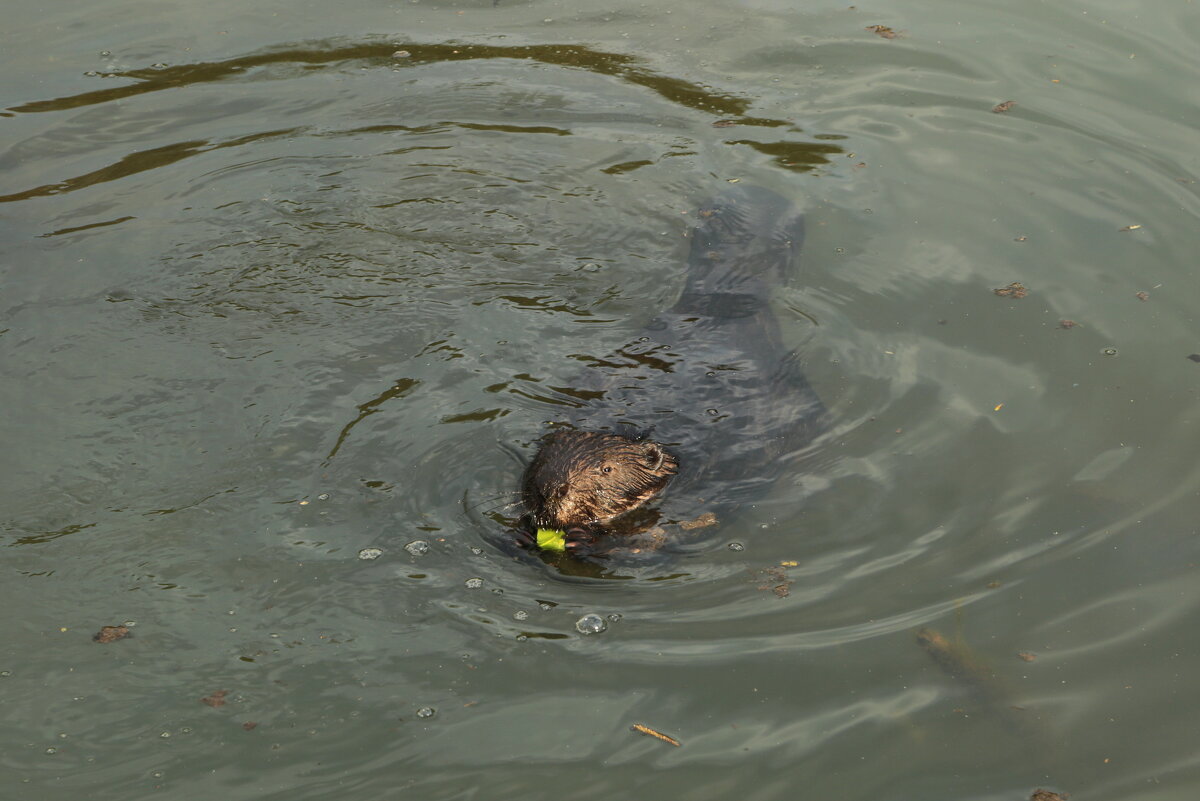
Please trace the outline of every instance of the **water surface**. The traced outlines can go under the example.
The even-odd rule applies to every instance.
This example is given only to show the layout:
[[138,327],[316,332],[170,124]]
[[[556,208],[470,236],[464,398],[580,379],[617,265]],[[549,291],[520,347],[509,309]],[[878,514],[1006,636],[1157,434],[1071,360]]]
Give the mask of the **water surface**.
[[[39,799],[608,798],[1022,799],[1041,786],[1089,799],[1194,799],[1200,773],[1194,751],[1197,467],[1196,215],[1197,22],[1190,5],[1022,2],[1002,8],[923,1],[904,10],[772,2],[583,6],[546,2],[165,5],[106,0],[80,7],[13,6],[2,42],[10,67],[0,78],[0,361],[5,451],[0,514],[9,623],[1,658],[0,796]],[[502,522],[524,463],[586,355],[623,345],[679,294],[694,208],[732,180],[769,187],[807,213],[805,257],[775,299],[785,336],[829,411],[831,429],[767,493],[668,559],[598,575],[510,554]],[[581,635],[574,624],[586,612],[611,618],[604,634]],[[129,621],[133,637],[97,645],[92,633]],[[638,722],[678,738],[681,748],[628,731]],[[946,652],[921,647],[920,629],[938,632]],[[1015,281],[1028,288],[1023,299],[993,293]]]

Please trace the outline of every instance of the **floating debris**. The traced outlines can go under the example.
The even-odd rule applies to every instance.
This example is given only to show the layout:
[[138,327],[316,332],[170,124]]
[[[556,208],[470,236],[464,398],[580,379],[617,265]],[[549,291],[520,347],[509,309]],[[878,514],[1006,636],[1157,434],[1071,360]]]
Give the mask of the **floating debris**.
[[1141,224],[1132,224],[1118,229],[1119,231],[1124,232],[1132,231],[1140,229],[1143,227]]
[[1147,301],[1149,297],[1148,293],[1144,291],[1138,291],[1135,296],[1141,301]]
[[692,520],[681,522],[679,525],[682,530],[689,531],[704,528],[717,524],[718,520],[716,515],[711,512],[706,512]]
[[1065,793],[1061,794],[1042,789],[1036,789],[1031,796],[1030,801],[1065,801],[1070,795]]
[[96,643],[106,644],[131,636],[131,633],[128,627],[123,625],[116,626],[103,626],[92,638]]
[[211,695],[198,699],[203,703],[211,707],[220,707],[226,704],[225,697],[229,694],[229,690],[216,690]]
[[254,721],[247,721],[242,724],[243,730],[248,731],[255,729],[258,725],[258,723]]
[[681,742],[670,736],[642,724],[632,724],[631,730],[642,734],[647,735],[668,743],[676,747],[681,747]]
[[991,110],[994,113],[1003,113],[1012,109],[1016,104],[1016,102],[1012,100],[1006,100],[994,106]]
[[898,36],[897,32],[885,25],[869,25],[864,29],[873,32],[885,39],[893,39]]
[[761,591],[771,590],[778,598],[787,597],[790,593],[790,587],[792,580],[788,578],[786,570],[782,567],[770,567],[759,571],[766,576],[768,580],[767,583],[759,585],[757,589]]
[[1004,297],[1011,297],[1017,299],[1023,298],[1027,296],[1028,292],[1027,288],[1022,284],[1018,282],[1013,282],[1002,288],[992,289],[996,295]]
[[1059,328],[1068,330],[1075,327],[1080,325],[1076,321],[1068,319],[1061,319],[1059,322]]
[[1033,662],[1037,658],[1035,654],[1031,652],[1025,651],[1021,651],[1023,652],[1018,652],[1017,656],[1021,659],[1026,662]]

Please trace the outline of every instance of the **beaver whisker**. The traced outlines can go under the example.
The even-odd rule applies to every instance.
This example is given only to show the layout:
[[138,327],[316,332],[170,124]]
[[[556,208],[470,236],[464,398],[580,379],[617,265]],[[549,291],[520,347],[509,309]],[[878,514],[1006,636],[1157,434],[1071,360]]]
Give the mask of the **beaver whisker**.
[[[466,504],[466,508],[472,512],[481,510],[486,514],[492,514],[510,511],[522,505],[523,499],[520,493],[515,491],[508,491],[492,494],[473,503]],[[502,503],[498,503],[505,498],[509,499]]]

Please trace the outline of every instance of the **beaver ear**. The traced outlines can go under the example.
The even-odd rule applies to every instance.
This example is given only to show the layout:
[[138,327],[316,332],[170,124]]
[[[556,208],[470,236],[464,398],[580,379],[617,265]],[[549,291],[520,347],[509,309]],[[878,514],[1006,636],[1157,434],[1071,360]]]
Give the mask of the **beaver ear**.
[[666,458],[665,451],[655,443],[647,443],[645,450],[645,455],[649,466],[652,471],[656,472],[661,469]]

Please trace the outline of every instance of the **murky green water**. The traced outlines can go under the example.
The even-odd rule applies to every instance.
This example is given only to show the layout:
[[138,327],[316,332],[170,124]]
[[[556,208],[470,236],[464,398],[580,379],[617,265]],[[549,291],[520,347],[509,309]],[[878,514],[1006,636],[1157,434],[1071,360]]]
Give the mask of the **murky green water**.
[[[11,3],[0,39],[0,203],[3,600],[8,619],[0,652],[0,797],[7,799],[790,798],[1019,800],[1043,786],[1088,799],[1171,801],[1196,797],[1197,609],[1197,334],[1197,9],[1194,3],[915,4],[903,11],[841,4],[538,3],[158,4],[106,0],[80,6]],[[809,220],[804,264],[775,298],[786,335],[829,410],[832,428],[768,493],[670,558],[600,578],[509,555],[500,523],[534,441],[563,413],[555,394],[582,368],[576,354],[620,346],[678,294],[694,206],[734,179],[793,197]],[[612,617],[604,634],[581,636],[574,624],[586,612]],[[128,620],[134,637],[98,645],[91,634]],[[677,737],[680,748],[629,731],[636,723]],[[1014,281],[1029,288],[1022,299],[992,293]]]

